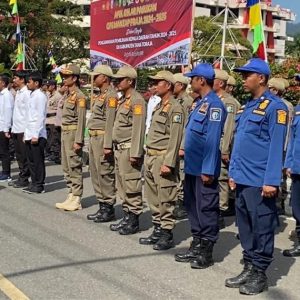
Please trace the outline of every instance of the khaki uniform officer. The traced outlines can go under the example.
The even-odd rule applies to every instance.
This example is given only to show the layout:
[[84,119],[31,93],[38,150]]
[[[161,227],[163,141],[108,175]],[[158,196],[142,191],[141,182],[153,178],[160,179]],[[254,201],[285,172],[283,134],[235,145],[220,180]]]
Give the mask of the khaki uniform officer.
[[[174,75],[175,80],[174,91],[174,95],[178,102],[182,105],[184,113],[184,126],[187,122],[189,113],[190,113],[194,100],[186,91],[189,83],[189,79],[182,74],[178,73]],[[177,196],[177,202],[174,210],[174,214],[175,218],[179,220],[182,219],[187,218],[187,213],[184,207],[183,203],[184,193],[183,189],[184,183],[184,132],[179,152],[180,160],[179,179],[180,179],[178,187]]]
[[82,162],[82,148],[84,141],[84,133],[86,121],[86,100],[84,95],[79,88],[79,82],[80,68],[75,65],[70,65],[61,71],[64,81],[64,85],[68,86],[68,92],[65,97],[66,97],[63,105],[62,118],[62,149],[61,153],[62,157],[62,165],[69,192],[66,200],[61,203],[56,203],[56,208],[63,209],[67,211],[72,211],[81,209],[81,198],[83,191]]
[[[229,203],[228,169],[230,156],[233,144],[233,140],[235,125],[235,117],[237,112],[241,106],[239,102],[229,94],[225,91],[226,87],[226,83],[229,77],[228,73],[223,70],[215,69],[214,89],[226,107],[227,112],[227,116],[226,121],[224,127],[224,132],[221,141],[221,150],[222,158],[221,173],[219,178],[220,192],[220,205],[221,215],[228,213]],[[221,227],[224,227],[224,222],[221,217]]]
[[[294,115],[294,108],[292,104],[288,101],[284,99],[283,100],[283,95],[287,87],[289,87],[289,83],[286,79],[282,78],[271,78],[268,83],[269,90],[274,94],[280,97],[287,107],[288,109],[288,115],[287,130],[285,143],[284,148],[284,157],[286,154],[287,148],[290,137],[291,126],[293,121]],[[281,185],[279,191],[278,197],[276,200],[278,208],[278,213],[280,214],[284,214],[285,212],[285,199],[286,201],[288,194],[289,189],[290,191],[290,186],[288,187],[287,175],[284,171],[283,173]]]
[[107,222],[114,219],[114,205],[116,201],[115,174],[112,140],[112,132],[115,119],[117,104],[118,103],[116,90],[111,85],[111,80],[113,73],[110,67],[105,65],[100,65],[95,68],[91,75],[94,76],[94,85],[100,89],[100,95],[93,98],[91,109],[92,109],[92,113],[87,125],[90,137],[89,152],[89,163],[91,178],[96,196],[100,207],[98,211],[94,214],[89,214],[87,218],[96,222]]
[[124,218],[119,223],[110,225],[111,231],[118,231],[123,235],[133,234],[139,231],[139,216],[142,212],[143,207],[142,200],[142,192],[141,171],[143,160],[144,150],[143,150],[145,130],[146,112],[146,103],[142,96],[134,88],[137,75],[136,70],[128,66],[124,66],[113,76],[116,78],[118,90],[123,93],[123,97],[119,101],[116,118],[113,129],[113,140],[115,151],[115,157],[116,179],[118,194],[123,201]]
[[225,90],[228,94],[232,95],[236,86],[236,81],[234,77],[230,75],[229,75],[228,79],[226,83],[226,87]]
[[152,122],[148,133],[146,145],[147,150],[145,160],[145,197],[147,198],[152,215],[152,221],[154,225],[153,233],[149,237],[140,239],[140,244],[153,244],[153,250],[166,250],[174,246],[172,229],[175,227],[175,218],[173,214],[177,196],[177,189],[179,173],[179,151],[181,143],[184,123],[184,115],[183,108],[173,96],[173,90],[175,81],[173,74],[168,71],[159,71],[156,76],[150,76],[151,80],[155,80],[157,95],[162,99],[160,104],[158,104],[153,113]]

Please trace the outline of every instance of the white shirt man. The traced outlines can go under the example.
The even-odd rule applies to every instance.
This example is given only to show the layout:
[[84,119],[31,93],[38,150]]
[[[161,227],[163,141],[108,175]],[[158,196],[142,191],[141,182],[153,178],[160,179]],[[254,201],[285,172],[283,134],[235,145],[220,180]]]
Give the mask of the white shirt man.
[[25,141],[32,140],[32,138],[38,139],[42,137],[46,139],[47,137],[45,122],[46,118],[47,110],[47,98],[45,94],[39,88],[31,92],[29,100],[26,105],[26,113],[25,124],[24,139]]
[[0,76],[0,157],[2,165],[2,171],[0,175],[0,182],[11,181],[10,173],[11,171],[9,147],[10,130],[12,122],[12,117],[14,102],[13,96],[10,92],[7,87],[10,79],[6,76]]
[[34,73],[29,76],[27,86],[30,91],[30,96],[26,105],[25,116],[26,117],[25,124],[24,138],[25,142],[26,154],[29,165],[31,181],[31,186],[22,190],[25,192],[32,194],[32,193],[39,194],[44,192],[44,188],[46,172],[45,169],[45,158],[44,153],[47,141],[47,135],[45,121],[46,123],[47,105],[47,96],[41,91],[40,87],[42,83],[42,79],[38,73]]
[[147,106],[147,110],[146,125],[146,129],[145,133],[147,134],[149,130],[151,123],[153,111],[156,106],[161,102],[161,98],[159,96],[153,95],[149,98],[149,100]]
[[13,121],[12,132],[17,134],[18,133],[24,133],[25,124],[26,120],[25,116],[26,110],[26,106],[29,99],[29,92],[27,86],[23,86],[20,90],[17,91],[15,99],[15,102],[13,114]]

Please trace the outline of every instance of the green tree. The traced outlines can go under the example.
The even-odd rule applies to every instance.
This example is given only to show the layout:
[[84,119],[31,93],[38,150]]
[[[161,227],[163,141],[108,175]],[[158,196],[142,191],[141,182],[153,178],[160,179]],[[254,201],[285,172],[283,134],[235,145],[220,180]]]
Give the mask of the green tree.
[[291,56],[289,57],[300,59],[300,34],[299,34],[294,37],[294,41],[288,42],[287,41],[286,48],[286,55]]
[[[48,64],[48,51],[51,50],[58,64],[66,63],[77,58],[83,58],[88,56],[88,50],[89,32],[78,26],[74,25],[74,21],[80,21],[82,13],[81,8],[69,1],[59,0],[18,0],[19,13],[21,20],[21,29],[26,35],[27,44],[32,50],[29,54],[34,60],[39,70],[45,75],[52,68]],[[2,62],[10,68],[15,59],[14,53],[17,46],[14,37],[16,29],[16,25],[12,23],[11,8],[7,0],[0,2],[0,62]],[[57,14],[64,14],[64,17],[58,17]]]

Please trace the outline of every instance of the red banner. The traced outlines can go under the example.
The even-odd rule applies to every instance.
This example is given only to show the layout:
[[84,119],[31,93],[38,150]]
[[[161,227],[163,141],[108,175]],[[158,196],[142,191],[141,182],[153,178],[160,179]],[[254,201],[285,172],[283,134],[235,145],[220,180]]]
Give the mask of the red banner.
[[91,67],[93,68],[98,64],[108,64],[115,68],[119,67],[126,64],[136,67],[140,67],[174,65],[188,65],[191,45],[192,29],[192,24],[193,0],[112,0],[100,0],[91,3],[91,39],[90,43],[91,55]]

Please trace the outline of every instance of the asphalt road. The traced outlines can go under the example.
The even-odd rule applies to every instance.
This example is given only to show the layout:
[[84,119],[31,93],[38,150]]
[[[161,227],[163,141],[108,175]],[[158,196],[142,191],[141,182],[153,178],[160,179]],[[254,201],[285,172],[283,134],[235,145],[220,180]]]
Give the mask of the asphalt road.
[[[190,241],[189,226],[187,220],[177,224],[175,231],[176,248],[163,252],[156,252],[149,246],[138,245],[138,238],[147,235],[151,232],[151,220],[149,211],[145,208],[145,212],[141,219],[141,233],[130,236],[122,236],[109,230],[109,224],[97,224],[86,220],[86,214],[96,211],[97,207],[87,169],[85,167],[83,210],[75,212],[64,212],[54,209],[55,202],[63,201],[66,195],[66,191],[60,166],[50,165],[47,168],[47,178],[46,193],[41,195],[27,195],[2,183],[0,187],[0,273],[30,299],[232,299],[244,299],[248,296],[240,296],[237,289],[229,289],[224,286],[224,280],[239,273],[242,268],[240,263],[241,253],[239,242],[235,237],[236,231],[233,218],[226,219],[227,227],[221,231],[219,240],[215,247],[214,255],[215,265],[207,270],[192,270],[188,264],[176,263],[173,258],[174,252],[187,248]],[[252,299],[300,299],[300,259],[286,258],[281,255],[282,249],[292,246],[293,242],[288,239],[288,231],[294,228],[295,221],[281,217],[281,226],[276,237],[275,259],[268,272],[270,290]],[[121,207],[117,204],[117,218],[121,217]],[[7,299],[8,297],[0,291],[0,299]],[[14,164],[14,174],[16,174],[16,164]]]

